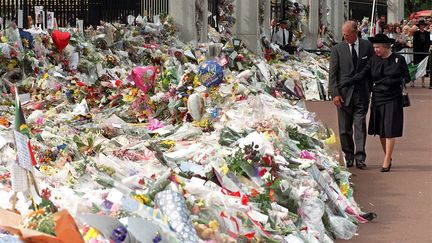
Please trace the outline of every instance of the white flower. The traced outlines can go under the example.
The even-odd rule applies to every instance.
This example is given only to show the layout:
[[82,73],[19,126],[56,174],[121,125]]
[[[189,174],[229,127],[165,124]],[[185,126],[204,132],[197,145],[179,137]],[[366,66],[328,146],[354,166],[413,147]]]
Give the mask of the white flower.
[[270,172],[268,170],[262,177],[263,180],[266,180],[270,178],[271,176]]

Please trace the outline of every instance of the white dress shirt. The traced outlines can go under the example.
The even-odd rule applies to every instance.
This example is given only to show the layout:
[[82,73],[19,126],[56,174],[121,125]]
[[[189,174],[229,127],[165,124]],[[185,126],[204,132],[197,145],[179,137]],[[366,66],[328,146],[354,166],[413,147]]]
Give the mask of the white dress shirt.
[[[273,35],[272,42],[278,44],[280,46],[284,46],[289,44],[289,31],[286,29],[281,28]],[[283,41],[283,35],[285,31],[285,44]]]
[[[358,37],[354,43],[354,45],[355,43],[354,48],[357,54],[357,58],[359,54],[359,40]],[[352,44],[349,44],[351,55],[352,53]]]

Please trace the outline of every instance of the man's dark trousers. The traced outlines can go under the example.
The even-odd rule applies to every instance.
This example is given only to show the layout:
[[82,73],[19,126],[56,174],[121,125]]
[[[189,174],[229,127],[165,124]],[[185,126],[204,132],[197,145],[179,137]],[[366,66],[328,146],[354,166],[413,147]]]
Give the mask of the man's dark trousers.
[[351,160],[364,161],[366,158],[365,148],[366,138],[366,117],[368,109],[369,101],[369,97],[365,97],[361,92],[357,92],[354,90],[352,97],[349,104],[347,106],[346,104],[339,109],[337,109],[338,116],[339,132],[342,148],[345,155],[346,160]]

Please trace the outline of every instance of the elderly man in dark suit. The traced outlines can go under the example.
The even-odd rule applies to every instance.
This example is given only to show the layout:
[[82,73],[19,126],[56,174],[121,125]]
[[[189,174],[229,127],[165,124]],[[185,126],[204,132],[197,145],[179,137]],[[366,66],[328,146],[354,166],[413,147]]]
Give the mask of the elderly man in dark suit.
[[338,88],[339,83],[347,81],[356,73],[361,71],[369,59],[374,53],[374,49],[369,41],[358,38],[357,33],[358,33],[356,21],[346,21],[342,28],[344,41],[334,46],[331,50],[330,72],[329,75],[329,92],[332,97],[334,105],[337,107],[339,131],[342,149],[345,155],[347,167],[353,166],[355,160],[357,168],[362,169],[366,167],[365,159],[366,159],[365,147],[366,139],[366,115],[369,107],[370,85],[368,79],[347,87]]

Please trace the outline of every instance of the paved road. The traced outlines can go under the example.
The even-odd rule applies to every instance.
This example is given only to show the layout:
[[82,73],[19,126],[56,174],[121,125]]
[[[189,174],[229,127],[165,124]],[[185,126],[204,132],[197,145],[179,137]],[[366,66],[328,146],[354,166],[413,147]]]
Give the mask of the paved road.
[[[357,235],[347,242],[363,243],[415,243],[432,242],[432,90],[417,87],[408,88],[412,106],[404,109],[405,113],[405,125],[403,138],[397,139],[393,159],[393,165],[390,173],[382,173],[378,171],[382,164],[383,155],[378,137],[368,136],[367,145],[367,170],[350,169],[355,189],[354,196],[357,202],[367,211],[372,211],[378,213],[378,218],[371,223],[361,225]],[[331,102],[306,102],[308,110],[316,112],[318,118],[337,131],[337,121],[336,110]],[[346,242],[342,239],[335,242]]]

